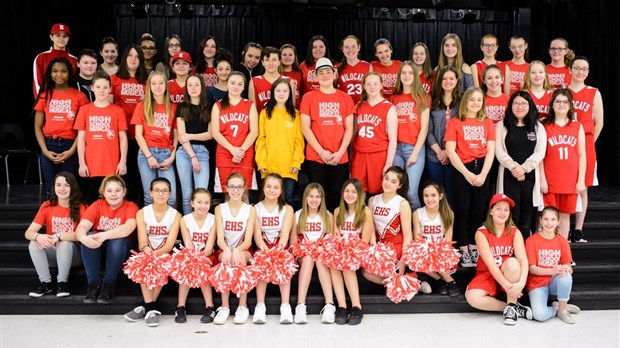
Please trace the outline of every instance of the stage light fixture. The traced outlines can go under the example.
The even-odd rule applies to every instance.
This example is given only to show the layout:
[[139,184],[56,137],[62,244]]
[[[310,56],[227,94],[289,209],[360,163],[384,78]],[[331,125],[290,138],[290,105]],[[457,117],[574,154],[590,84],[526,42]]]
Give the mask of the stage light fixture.
[[142,19],[147,18],[148,5],[139,5],[131,4],[133,14],[134,18],[138,19]]
[[465,12],[462,19],[462,23],[466,24],[470,24],[474,23],[477,19],[477,17],[476,13],[475,13],[470,10]]
[[422,23],[426,21],[426,13],[424,10],[420,9],[415,9],[413,10],[412,11],[412,22],[417,23]]

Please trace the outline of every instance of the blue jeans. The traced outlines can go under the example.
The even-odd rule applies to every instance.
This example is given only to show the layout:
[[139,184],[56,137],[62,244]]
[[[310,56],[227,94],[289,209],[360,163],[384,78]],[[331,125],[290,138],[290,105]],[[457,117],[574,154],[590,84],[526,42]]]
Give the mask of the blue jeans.
[[[128,238],[119,238],[117,239],[110,239],[105,241],[100,248],[93,249],[89,248],[82,244],[80,248],[83,263],[87,274],[88,285],[98,285],[100,282],[100,269],[102,252],[105,252],[106,258],[106,262],[103,283],[114,286],[116,279],[122,268],[124,263],[127,259],[130,247],[130,242]],[[91,230],[88,235],[95,234]]]
[[292,206],[293,206],[294,200],[294,194],[296,182],[294,179],[288,178],[283,178],[284,188],[283,186],[285,198],[286,203]]
[[[49,198],[52,191],[54,177],[58,172],[65,171],[71,172],[73,174],[78,177],[78,164],[77,152],[75,154],[65,161],[65,163],[60,164],[56,164],[41,153],[41,169],[45,180],[46,190]],[[75,140],[70,140],[59,138],[54,139],[51,137],[46,137],[45,140],[46,146],[48,150],[59,154],[68,150],[73,146]]]
[[452,189],[452,165],[443,165],[439,163],[428,160],[426,163],[426,167],[429,179],[442,184],[446,193],[450,206],[454,209],[455,206],[454,201]]
[[423,146],[420,151],[416,162],[407,168],[407,162],[414,149],[414,145],[398,142],[395,155],[392,165],[402,167],[407,172],[409,181],[408,200],[413,211],[421,207],[418,191],[420,181],[425,165],[425,147]]
[[534,319],[538,321],[545,321],[555,316],[557,312],[553,308],[547,306],[549,294],[557,295],[558,301],[569,301],[573,282],[572,275],[568,274],[561,277],[557,275],[553,276],[549,285],[537,288],[528,292]]
[[192,212],[191,204],[190,203],[193,190],[195,188],[201,187],[207,189],[209,184],[209,153],[207,149],[204,145],[191,145],[194,152],[200,164],[200,170],[197,174],[193,169],[190,157],[183,147],[179,147],[176,153],[176,166],[181,186],[183,213],[188,214]]
[[[153,200],[150,194],[150,187],[151,183],[155,178],[160,177],[168,179],[171,185],[171,194],[168,203],[171,207],[175,208],[176,198],[176,177],[174,167],[172,164],[167,170],[155,169],[151,169],[148,164],[148,161],[142,150],[139,150],[137,159],[144,195],[144,205],[146,206],[153,203]],[[152,147],[148,149],[159,164],[171,156],[171,150],[166,148],[156,148]]]

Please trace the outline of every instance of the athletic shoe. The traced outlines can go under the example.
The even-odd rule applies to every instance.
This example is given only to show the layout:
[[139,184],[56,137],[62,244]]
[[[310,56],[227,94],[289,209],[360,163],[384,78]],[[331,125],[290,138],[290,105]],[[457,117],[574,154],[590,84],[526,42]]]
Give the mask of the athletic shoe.
[[573,233],[572,237],[574,242],[581,243],[587,243],[587,241],[588,240],[584,239],[584,234],[582,230],[574,230]]
[[238,306],[236,310],[235,315],[233,321],[234,324],[242,324],[246,323],[249,317],[249,309],[246,307],[242,306]]
[[363,313],[361,308],[355,306],[351,308],[351,312],[348,320],[348,324],[351,325],[356,325],[360,324],[363,318]]
[[406,295],[405,299],[408,301],[410,301],[417,293],[418,292],[414,291],[412,292],[407,295]]
[[252,320],[254,324],[265,324],[266,322],[266,307],[264,303],[257,303],[257,304],[254,311],[253,320]]
[[293,316],[290,304],[286,303],[287,304],[281,304],[280,309],[280,316],[279,323],[282,324],[289,324],[293,323]]
[[527,306],[525,306],[517,302],[514,306],[517,313],[520,318],[524,318],[528,320],[532,320],[533,318],[533,313],[531,308]]
[[454,280],[453,282],[447,283],[447,294],[451,297],[455,297],[460,295],[461,293],[460,289]]
[[472,263],[471,256],[469,251],[461,251],[460,263],[461,267],[474,267],[474,264]]
[[29,296],[34,298],[38,298],[53,291],[53,287],[51,282],[41,282],[37,289],[29,293]]
[[216,315],[216,312],[213,306],[209,307],[206,307],[204,311],[204,313],[200,320],[201,323],[211,323],[213,322]]
[[338,307],[335,312],[335,322],[336,324],[343,325],[347,323],[348,316],[347,309],[348,308],[342,307]]
[[[134,322],[143,320],[144,319],[146,315],[145,308],[144,306],[137,306],[131,311],[127,312],[124,316],[127,320]],[[153,311],[149,311],[150,314]]]
[[447,285],[447,283],[442,279],[438,279],[440,280],[436,280],[435,290],[434,292],[440,295],[444,295],[448,294]]
[[424,294],[430,294],[432,293],[432,289],[429,283],[425,281],[421,281],[420,286],[420,291]]
[[225,324],[230,314],[230,310],[229,307],[219,307],[217,310],[217,314],[214,319],[212,323],[219,325]]
[[477,265],[478,260],[479,256],[479,253],[477,249],[475,249],[469,251],[471,261],[473,265],[473,267],[476,267]]
[[67,282],[58,282],[57,287],[57,292],[56,296],[60,298],[61,297],[66,297],[70,295],[70,292],[69,287]]
[[89,304],[96,303],[99,295],[99,285],[95,284],[93,285],[88,285],[87,291],[85,296],[83,302]]
[[186,312],[186,308],[183,306],[178,306],[180,307],[176,307],[174,314],[175,315],[175,319],[174,319],[176,323],[184,323],[187,321]]
[[574,317],[573,319],[571,315],[566,308],[565,310],[559,311],[557,313],[557,317],[561,319],[564,322],[568,324],[574,324],[575,322]]
[[336,309],[334,305],[330,303],[327,303],[322,309],[320,313],[321,315],[321,322],[327,324],[333,324],[335,321],[335,313]]
[[114,289],[113,285],[103,283],[102,288],[101,286],[101,291],[97,299],[97,302],[102,304],[106,304],[110,303],[110,302],[113,297],[114,293]]
[[576,265],[577,264],[573,261],[571,261],[571,267],[575,267]]
[[146,312],[145,319],[146,325],[150,327],[154,327],[159,326],[159,317],[161,316],[161,312],[160,312],[156,310],[150,310],[147,314]]
[[[565,308],[570,314],[579,314],[581,310],[580,307],[577,306],[572,304],[567,304]],[[552,307],[557,311],[559,307],[559,302],[555,301],[553,302],[552,303]]]
[[508,305],[504,308],[503,312],[504,324],[507,325],[516,325],[517,323],[518,315],[514,305]]
[[306,324],[307,322],[307,314],[306,305],[304,304],[297,304],[295,311],[294,322],[297,324]]

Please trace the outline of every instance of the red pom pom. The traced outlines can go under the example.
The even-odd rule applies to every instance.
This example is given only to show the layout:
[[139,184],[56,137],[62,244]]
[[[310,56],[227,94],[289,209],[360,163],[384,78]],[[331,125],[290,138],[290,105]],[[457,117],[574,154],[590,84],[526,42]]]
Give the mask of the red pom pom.
[[355,271],[361,267],[364,256],[364,252],[368,245],[361,240],[357,235],[351,234],[332,237],[325,237],[324,249],[322,253],[318,255],[318,259],[325,265],[331,269],[335,269],[345,271]]
[[259,251],[255,253],[252,267],[251,267],[254,277],[258,281],[272,283],[278,285],[288,283],[297,271],[298,266],[293,255],[282,246],[278,245],[266,251]]
[[316,246],[315,242],[310,241],[304,238],[302,241],[294,243],[290,246],[290,250],[293,255],[297,258],[299,258],[307,256],[311,256],[315,255],[315,250]]
[[383,281],[383,283],[386,288],[386,296],[395,303],[398,303],[405,299],[410,300],[418,292],[420,288],[420,284],[417,278],[414,274],[411,273],[403,275],[395,274],[388,278]]
[[254,278],[251,270],[245,265],[232,266],[222,263],[220,263],[212,268],[212,272],[209,277],[209,281],[216,290],[221,293],[222,292],[231,291],[239,296],[242,293],[246,293],[255,287],[257,282]]
[[148,287],[149,289],[162,287],[168,283],[169,265],[170,254],[164,254],[157,257],[151,253],[147,254],[143,252],[139,253],[132,250],[131,253],[133,254],[125,263],[123,270],[130,280]]
[[403,254],[403,260],[413,271],[426,273],[433,272],[448,272],[458,264],[459,260],[459,253],[451,246],[453,242],[449,242],[442,240],[436,241],[412,241]]
[[244,293],[249,293],[257,284],[257,280],[254,278],[253,273],[250,268],[244,265],[239,266],[235,266],[237,271],[235,271],[234,280],[232,284],[231,291],[237,295],[237,297]]
[[205,253],[194,249],[182,248],[181,250],[174,253],[170,261],[170,277],[177,282],[181,284],[186,284],[193,288],[203,287],[209,284],[208,278],[211,272],[211,261],[206,257]]
[[388,277],[394,274],[395,270],[396,256],[396,252],[392,249],[390,245],[380,242],[379,242],[365,249],[362,262],[362,267],[370,273],[384,277]]

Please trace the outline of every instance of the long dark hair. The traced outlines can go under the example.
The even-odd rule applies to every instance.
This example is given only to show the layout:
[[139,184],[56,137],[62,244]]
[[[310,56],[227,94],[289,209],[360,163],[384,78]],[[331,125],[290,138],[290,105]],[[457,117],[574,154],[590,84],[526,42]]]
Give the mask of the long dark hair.
[[149,76],[146,70],[146,66],[144,60],[144,55],[142,50],[140,46],[136,44],[131,44],[126,46],[121,57],[119,67],[116,75],[125,80],[131,78],[127,65],[127,58],[131,50],[131,49],[135,49],[138,55],[139,61],[140,62],[137,71],[136,69],[135,77],[139,84],[145,84]]
[[[457,69],[452,66],[446,66],[446,67],[439,69],[435,80],[433,84],[432,95],[432,109],[441,108],[445,108],[449,107],[451,108],[458,107],[459,103],[460,103],[461,93],[459,86],[460,86],[460,81]],[[444,101],[443,99],[445,91],[444,91],[442,86],[442,82],[444,75],[448,72],[453,72],[457,78],[456,84],[451,93],[452,99],[450,105],[444,105]]]
[[280,78],[275,80],[271,87],[271,97],[265,107],[267,118],[271,119],[272,114],[273,110],[277,104],[275,97],[275,90],[278,85],[282,84],[286,84],[289,89],[289,96],[285,103],[285,108],[287,112],[291,117],[294,120],[296,116],[295,106],[293,101],[293,97],[294,91],[291,86],[288,79],[284,78]]
[[518,91],[513,93],[509,100],[504,119],[503,123],[508,133],[512,130],[517,127],[517,119],[513,112],[512,107],[514,101],[517,97],[521,97],[527,101],[529,109],[527,115],[523,118],[524,125],[528,131],[535,132],[537,127],[538,121],[538,112],[536,106],[529,93],[525,91]]
[[549,115],[543,122],[551,124],[555,123],[555,117],[556,119],[555,110],[552,108],[556,98],[560,95],[567,96],[569,105],[568,116],[568,123],[572,122],[572,115],[574,115],[573,97],[571,92],[568,89],[560,88],[554,91],[551,98],[549,105],[550,110],[549,111]]
[[[80,219],[80,211],[81,207],[85,205],[77,180],[73,174],[66,171],[62,171],[57,173],[53,181],[54,185],[59,177],[64,177],[70,187],[70,195],[69,199],[70,209],[70,217],[73,222],[78,222]],[[51,206],[55,206],[58,205],[58,198],[56,194],[54,189],[52,189],[51,196],[49,200]]]
[[408,181],[409,181],[407,172],[402,168],[398,166],[391,166],[386,170],[386,174],[389,172],[395,173],[398,178],[401,186],[397,191],[397,194],[406,199],[407,199],[407,194],[409,189],[409,185]]
[[205,72],[208,67],[208,63],[205,57],[203,52],[206,45],[209,40],[213,40],[215,42],[216,50],[214,61],[214,68],[215,66],[215,57],[217,57],[220,46],[218,41],[215,36],[210,35],[205,37],[201,40],[197,54],[196,61],[196,72],[201,73]]
[[72,65],[67,58],[63,57],[57,57],[52,59],[46,68],[41,86],[39,92],[38,98],[44,98],[45,100],[49,100],[52,98],[54,90],[56,87],[56,83],[51,76],[54,63],[59,63],[64,64],[68,72],[68,86],[75,88],[77,85],[75,76]]
[[261,189],[260,194],[260,201],[264,201],[265,197],[264,191],[266,183],[268,179],[274,179],[279,181],[281,189],[281,192],[277,199],[278,211],[282,210],[282,208],[286,206],[285,196],[284,191],[284,180],[280,174],[276,173],[268,173],[262,181]]
[[187,122],[191,119],[192,110],[196,108],[199,114],[201,114],[201,120],[208,124],[210,121],[210,110],[203,76],[200,74],[194,73],[196,74],[191,74],[187,77],[188,81],[190,77],[196,77],[199,81],[201,85],[201,90],[199,104],[197,105],[193,105],[187,89],[187,79],[186,84],[184,94],[185,97],[183,102],[178,105],[176,113],[176,116],[183,118],[183,120]]
[[313,65],[316,61],[312,54],[313,43],[316,41],[320,41],[324,44],[325,48],[325,53],[324,57],[329,59],[331,61],[331,57],[328,44],[326,38],[321,35],[315,35],[309,40],[305,62],[308,67]]

